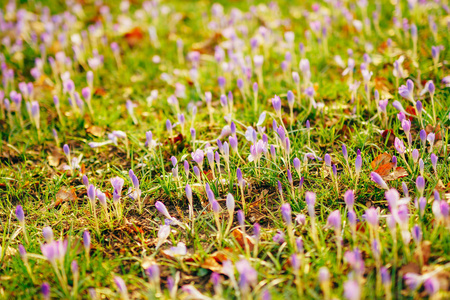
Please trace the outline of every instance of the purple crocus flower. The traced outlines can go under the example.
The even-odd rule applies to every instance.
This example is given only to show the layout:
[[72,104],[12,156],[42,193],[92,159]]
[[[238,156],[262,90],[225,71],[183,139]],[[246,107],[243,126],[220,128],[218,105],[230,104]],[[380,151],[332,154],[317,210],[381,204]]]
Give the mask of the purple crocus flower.
[[429,296],[432,296],[436,294],[440,289],[440,285],[439,281],[436,277],[432,277],[427,279],[424,281],[424,286],[425,290]]
[[415,290],[422,284],[423,280],[422,276],[418,275],[420,274],[413,273],[409,272],[411,273],[406,273],[403,277],[407,286],[408,286],[410,290]]
[[371,180],[381,187],[382,188],[388,190],[386,189],[390,189],[389,188],[383,179],[379,174],[375,172],[371,172],[370,174]]
[[340,231],[341,227],[341,215],[339,210],[335,210],[329,215],[327,221],[327,225],[337,231]]
[[394,146],[396,150],[401,154],[399,155],[403,155],[405,152],[405,147],[403,141],[401,140],[397,137],[395,137]]
[[22,227],[25,222],[25,218],[23,209],[21,205],[19,205],[16,207],[15,214],[17,219],[22,225]]
[[121,277],[117,276],[115,276],[114,279],[114,281],[120,294],[121,294],[122,299],[128,299],[128,291],[126,285],[124,281]]
[[306,203],[308,207],[308,211],[310,215],[311,216],[315,215],[315,211],[314,208],[316,200],[316,194],[313,192],[306,192],[305,195]]
[[42,231],[43,235],[44,238],[47,243],[51,243],[53,240],[53,236],[54,238],[53,232],[51,228],[52,227],[47,226],[45,227],[44,227]]
[[350,211],[353,207],[354,203],[354,191],[352,190],[347,190],[344,195],[344,199],[347,206]]
[[371,207],[372,208],[367,209],[364,216],[366,221],[372,226],[374,227],[378,227],[379,217],[378,211],[375,208]]
[[414,84],[412,80],[410,79],[408,79],[406,85],[403,85],[399,87],[398,91],[400,95],[404,98],[412,101],[413,103],[414,101],[413,94],[414,88]]
[[420,226],[416,224],[413,228],[411,232],[413,238],[416,243],[420,243],[422,239],[422,232]]
[[160,201],[157,201],[155,204],[156,209],[163,215],[168,219],[172,219],[172,218],[169,213],[167,209],[164,204]]
[[90,234],[88,230],[85,230],[83,233],[83,245],[86,251],[89,251],[90,250],[91,240]]
[[422,176],[418,176],[416,180],[416,187],[419,192],[422,197],[425,189],[425,180]]
[[347,281],[344,284],[344,297],[348,300],[359,300],[361,296],[361,289],[357,281],[352,279]]
[[291,212],[291,207],[289,203],[286,203],[281,206],[281,212],[283,219],[289,227],[292,223]]
[[362,158],[360,154],[358,154],[355,160],[355,170],[357,174],[359,174],[361,170],[362,164]]
[[277,232],[273,237],[273,242],[280,244],[283,244],[285,241],[285,234],[283,232],[279,231],[277,231]]
[[200,168],[202,168],[203,164],[204,157],[204,153],[203,150],[199,149],[195,150],[197,151],[191,153],[191,156],[193,160],[197,163]]
[[272,103],[273,107],[277,114],[280,114],[281,112],[281,101],[280,96],[279,98],[276,94],[272,99]]
[[41,285],[41,291],[43,299],[48,300],[50,300],[50,287],[49,283],[45,282]]

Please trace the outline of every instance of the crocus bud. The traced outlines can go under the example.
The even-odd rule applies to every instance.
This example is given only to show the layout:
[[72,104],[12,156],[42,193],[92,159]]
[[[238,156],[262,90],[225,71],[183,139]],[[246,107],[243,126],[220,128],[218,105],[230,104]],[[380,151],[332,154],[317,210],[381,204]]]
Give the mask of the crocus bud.
[[415,224],[411,232],[413,238],[416,243],[420,243],[422,239],[422,232],[419,225]]
[[342,144],[342,153],[345,160],[348,161],[348,155],[347,148],[345,144]]
[[238,169],[237,167],[236,174],[239,186],[241,187],[239,188],[243,188],[244,184],[244,182],[242,172],[239,167]]
[[105,193],[104,193],[99,190],[97,190],[96,193],[97,198],[98,198],[101,205],[105,207],[107,206],[106,196]]
[[48,300],[50,300],[50,285],[46,282],[44,282],[41,286],[41,291],[43,299]]
[[231,214],[234,212],[235,206],[235,200],[232,194],[229,193],[227,196],[226,203],[227,209],[230,215]]
[[425,186],[425,181],[423,177],[422,176],[418,176],[416,180],[416,187],[419,192],[422,197],[424,192]]
[[217,200],[213,200],[211,203],[212,209],[214,213],[218,214],[220,211],[220,206]]
[[274,109],[277,114],[280,114],[281,112],[281,100],[276,94],[273,99],[272,97],[272,104]]
[[70,149],[68,145],[66,143],[63,147],[63,151],[66,156],[69,157],[70,155]]
[[59,99],[55,94],[53,97],[54,104],[56,108],[59,108],[60,107],[60,103]]
[[115,276],[114,279],[114,281],[120,294],[122,299],[128,299],[128,291],[126,285],[124,281],[121,277],[117,276]]
[[353,210],[349,210],[347,216],[349,222],[351,226],[356,226],[357,220],[357,218],[356,214]]
[[430,156],[430,158],[435,174],[437,171],[437,164],[438,158],[433,152]]
[[76,276],[77,276],[79,272],[79,269],[77,261],[73,260],[75,261],[72,261],[71,266],[71,270],[75,277]]
[[361,170],[362,164],[362,158],[360,154],[358,154],[355,160],[355,170],[357,174],[359,174]]
[[420,155],[419,151],[417,150],[419,149],[413,149],[412,153],[412,157],[415,164],[418,162]]
[[21,244],[18,245],[18,250],[21,257],[24,262],[27,262],[27,253],[23,245]]
[[389,189],[387,185],[380,175],[379,174],[375,172],[371,172],[370,175],[370,176],[372,180],[373,181],[382,188],[387,190],[388,189]]
[[329,154],[327,154],[329,153],[325,154],[324,160],[327,167],[331,167],[331,158]]
[[287,98],[289,106],[292,107],[294,105],[295,97],[292,91],[288,91],[287,94]]
[[25,220],[24,212],[22,206],[20,205],[19,204],[16,208],[15,213],[16,217],[19,222],[19,223],[24,224]]
[[336,210],[331,213],[330,214],[327,220],[327,225],[336,230],[340,230],[341,228],[341,215],[339,210]]
[[354,191],[352,190],[348,190],[345,192],[344,199],[346,204],[349,210],[351,210],[353,208],[354,202]]
[[242,91],[244,84],[243,80],[240,78],[237,80],[237,85],[239,89],[240,90]]
[[379,217],[378,212],[374,207],[370,207],[372,208],[367,209],[365,213],[365,219],[371,226],[376,227],[378,226]]
[[256,93],[258,92],[258,84],[255,82],[254,81],[252,88],[255,94]]
[[91,183],[88,187],[87,191],[87,195],[92,204],[96,203],[95,202],[96,193],[95,192],[95,188]]
[[419,115],[422,114],[423,108],[422,102],[421,101],[417,101],[416,104],[416,108],[417,112]]
[[292,224],[291,213],[291,207],[289,203],[286,203],[281,206],[281,212],[283,219],[286,223],[288,226]]
[[52,227],[46,226],[48,227],[44,227],[42,231],[44,239],[45,239],[46,243],[51,243],[53,240],[53,236],[54,238],[53,232],[51,228]]
[[221,76],[219,77],[218,78],[218,84],[220,88],[223,88],[225,85],[225,78]]
[[90,251],[91,239],[89,231],[85,230],[83,234],[83,244],[86,251]]
[[243,227],[245,224],[245,218],[244,214],[242,210],[238,210],[237,215],[238,223],[241,224],[239,225]]
[[419,160],[419,169],[421,176],[423,176],[424,170],[424,162],[421,157]]
[[300,78],[298,72],[292,72],[292,76],[294,83],[298,84],[300,80]]
[[316,200],[316,194],[313,192],[309,192],[308,190],[305,195],[306,203],[308,207],[308,210],[309,214],[311,217],[315,215],[315,211],[314,208]]
[[425,197],[420,197],[418,201],[419,211],[420,216],[423,217],[425,210],[427,202],[427,201]]
[[361,296],[361,288],[359,284],[356,280],[351,279],[351,280],[346,281],[344,284],[344,295],[345,299],[350,300],[359,300]]
[[381,100],[380,99],[379,104],[380,111],[385,112],[386,112],[386,109],[389,102],[388,100]]

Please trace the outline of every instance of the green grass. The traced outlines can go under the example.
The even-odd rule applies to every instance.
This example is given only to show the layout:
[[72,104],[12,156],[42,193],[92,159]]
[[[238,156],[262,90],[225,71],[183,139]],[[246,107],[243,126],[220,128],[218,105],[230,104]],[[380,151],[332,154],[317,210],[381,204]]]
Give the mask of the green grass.
[[[218,299],[260,299],[267,290],[274,299],[324,299],[323,289],[319,283],[319,268],[326,267],[330,270],[331,298],[344,298],[344,283],[352,278],[352,268],[345,259],[339,262],[334,231],[327,226],[327,217],[336,209],[342,214],[343,253],[358,248],[366,264],[360,281],[362,299],[386,298],[386,290],[377,286],[377,264],[372,251],[370,229],[361,216],[370,206],[379,209],[380,264],[388,269],[392,279],[387,293],[394,299],[415,299],[428,296],[422,285],[414,292],[406,286],[403,276],[407,271],[440,278],[441,290],[433,299],[448,299],[450,250],[449,217],[438,224],[432,209],[435,189],[444,201],[448,201],[450,177],[448,155],[450,91],[440,81],[448,74],[449,38],[445,9],[434,3],[411,12],[402,1],[402,16],[418,26],[418,61],[414,60],[410,36],[392,24],[394,6],[388,1],[381,1],[380,32],[372,25],[371,32],[357,30],[346,21],[338,8],[321,2],[320,13],[312,13],[313,1],[297,4],[282,0],[275,9],[257,1],[221,1],[227,19],[238,7],[244,15],[253,10],[257,15],[239,22],[248,29],[248,36],[235,32],[244,44],[243,56],[264,55],[263,84],[258,93],[257,113],[254,112],[251,84],[259,78],[252,72],[245,102],[235,82],[243,75],[223,71],[214,60],[214,45],[229,45],[229,39],[210,28],[212,1],[170,1],[159,4],[170,9],[155,20],[148,16],[139,21],[135,14],[142,6],[141,1],[133,1],[128,14],[135,23],[129,29],[140,27],[144,37],[131,46],[121,32],[105,27],[106,45],[96,38],[97,50],[105,60],[94,76],[93,117],[87,110],[81,115],[74,114],[59,81],[46,61],[43,72],[51,86],[42,85],[44,78],[36,80],[29,74],[40,49],[24,41],[22,62],[4,43],[1,47],[5,64],[15,72],[14,90],[18,90],[17,82],[34,82],[34,98],[40,105],[40,137],[22,101],[21,112],[12,112],[12,125],[6,115],[0,119],[0,275],[0,297],[7,299],[40,299],[40,287],[45,281],[51,285],[51,298],[89,298],[92,290],[100,298],[122,299],[113,279],[118,275],[125,281],[130,299],[169,299],[168,278],[179,276],[175,298],[187,298],[182,286],[191,284],[203,294]],[[386,182],[402,194],[402,182],[406,183],[411,198],[407,231],[419,223],[423,232],[422,248],[429,256],[423,267],[415,255],[418,247],[414,241],[404,245],[397,225],[397,251],[385,219],[389,211],[384,191],[370,179],[371,161],[384,152],[398,156],[398,167],[407,167],[390,141],[380,134],[387,128],[406,143],[406,137],[392,102],[398,99],[405,109],[411,104],[398,94],[392,64],[402,55],[406,56],[403,66],[408,77],[398,79],[401,86],[410,78],[415,82],[415,100],[421,100],[427,113],[432,111],[429,93],[421,96],[419,86],[432,79],[436,85],[435,102],[441,140],[433,152],[438,156],[437,175],[433,169],[429,153],[419,140],[420,122],[413,117],[411,129],[413,144],[424,160],[425,196],[428,201],[424,216],[420,217],[413,201],[420,196],[415,181],[420,174],[418,164],[407,154],[408,161],[413,170],[405,177]],[[217,76],[226,76],[225,93],[231,91],[234,99],[232,118],[236,125],[240,157],[230,149],[229,174],[223,153],[220,158],[220,171],[215,168],[216,181],[208,174],[210,167],[205,156],[201,183],[194,174],[191,152],[208,144],[214,147],[226,123]],[[226,198],[230,192],[236,200],[233,229],[239,228],[236,213],[243,205],[236,175],[237,167],[242,170],[245,181],[246,233],[252,236],[254,222],[262,226],[257,255],[248,255],[236,235],[228,234],[218,241],[218,229],[204,188],[207,181],[221,207],[220,221],[222,237],[228,222]],[[294,121],[290,124],[287,91],[299,92],[289,72],[283,73],[280,66],[287,50],[282,44],[284,31],[295,31],[294,62],[290,71],[300,72],[298,42],[304,43],[311,68],[311,82],[315,87],[315,101],[324,103],[324,108],[308,110],[309,103],[303,93],[301,105],[295,100]],[[353,80],[363,81],[359,68],[365,52],[370,52],[372,77],[369,84],[372,106],[368,105],[362,82],[353,104],[344,69],[335,63],[334,56],[339,54],[347,65],[347,49],[352,49],[356,64]],[[302,237],[304,244],[300,279],[303,292],[300,296],[291,261],[295,247],[291,242],[279,208],[283,201],[291,205],[293,218],[298,214],[306,214],[306,225],[293,224],[295,238]],[[248,295],[237,292],[230,278],[223,273],[223,259],[218,252],[235,264],[245,257],[257,273],[257,281]],[[277,158],[270,157],[270,147],[258,165],[248,160],[251,142],[244,136],[249,125],[256,129],[259,116],[264,112],[268,113],[263,124],[270,144],[277,146]],[[69,246],[62,264],[63,284],[59,281],[50,263],[42,256],[41,247],[45,242],[42,231],[45,226],[51,226],[56,240],[68,240]],[[180,110],[186,118],[184,129],[176,125],[174,135],[182,134],[182,139],[174,142],[166,129],[166,120],[177,123],[177,110],[166,101],[175,91],[175,82],[186,87],[186,98],[178,97]],[[272,127],[273,119],[281,124],[270,102],[274,95],[281,96],[283,124],[289,135],[291,152],[285,157]],[[99,226],[98,233],[82,175],[86,175],[95,187],[108,194],[109,224],[99,201],[95,203]],[[332,18],[326,49],[313,37],[309,41],[305,36],[310,20]],[[154,207],[160,200],[183,226],[172,225],[168,240],[157,250],[158,231],[165,218]],[[85,31],[99,13],[92,0],[86,2],[76,25],[68,24],[70,34]],[[352,240],[343,193],[355,189],[355,210],[359,219],[356,241]],[[188,53],[204,42],[198,76],[199,94],[189,74],[192,65],[187,58]],[[110,179],[117,176],[125,180],[121,203],[123,212],[117,217],[113,203]],[[315,209],[318,243],[314,242],[305,197],[308,190],[317,194]],[[74,62],[70,74],[78,93],[87,85],[85,63]],[[250,40],[262,25],[270,27],[272,40],[250,52]],[[322,159],[328,152],[337,168],[337,188],[322,160],[303,161],[308,152]],[[132,168],[140,182],[142,213],[137,202],[126,196],[132,184],[128,174]],[[69,145],[72,157],[82,155],[81,170],[63,170],[62,166],[69,163],[61,150],[64,143]],[[125,131],[128,140],[92,149],[87,143],[106,141],[113,130]],[[380,90],[381,99],[389,98],[387,126],[383,123],[373,97],[374,89]],[[156,262],[161,272],[160,284],[151,282],[143,269]],[[174,258],[163,253],[180,242],[186,243],[188,255]],[[14,213],[17,205],[24,206],[28,244]],[[185,189],[187,182],[192,187],[195,221],[192,229]],[[38,1],[22,2],[18,6],[38,15],[43,14]],[[69,10],[61,1],[43,1],[53,14]],[[206,91],[212,91],[214,108],[212,123],[203,98]],[[433,66],[431,46],[444,45],[437,70]],[[364,163],[356,186],[354,163],[359,148]],[[90,231],[92,242],[87,260],[82,244],[84,230]],[[192,104],[199,108],[193,124],[197,133],[195,148],[189,130],[192,120]],[[158,144],[153,151],[145,147],[145,132],[150,130]],[[17,250],[20,243],[25,247],[34,282]],[[119,44],[122,66],[118,66],[109,45],[113,40]],[[221,273],[221,292],[217,294],[210,279],[213,271]],[[138,124],[134,124],[125,107],[126,100],[133,100]],[[149,26],[156,27],[160,48],[155,47],[147,35]],[[178,61],[176,39],[184,40],[184,64]],[[52,100],[53,94],[60,98],[64,125],[59,118]],[[302,189],[298,188],[300,177],[292,166],[295,156],[301,160]],[[74,259],[80,265],[77,289],[70,265]],[[438,23],[437,41],[430,30],[428,16],[433,16]],[[171,155],[178,159],[179,182],[172,176]],[[110,5],[114,23],[120,14],[119,2],[113,1]],[[286,243],[279,244],[272,240],[278,231],[285,233]],[[159,90],[158,98],[149,106],[146,100],[152,90]],[[356,5],[351,11],[354,18],[360,20],[364,12]],[[348,148],[350,172],[341,150],[343,142]],[[86,58],[92,57],[92,42],[86,39]],[[47,48],[47,57],[55,57],[56,44]],[[191,174],[185,176],[183,160],[189,160]],[[1,39],[8,35],[14,43],[16,36],[9,32],[0,32]],[[433,119],[424,114],[424,126],[433,125]],[[389,37],[393,42],[391,51],[386,50],[385,43]],[[153,55],[161,56],[161,64],[152,63]],[[289,182],[287,169],[292,171],[294,189]],[[63,190],[68,191],[68,200],[59,200]],[[283,186],[283,198],[278,191],[278,180]],[[52,128],[58,132],[58,142],[52,137]],[[370,2],[368,16],[377,8]],[[303,15],[305,8],[311,13],[308,21]],[[168,83],[162,78],[163,73],[171,76]],[[73,58],[70,44],[65,53]],[[311,122],[310,132],[305,128],[307,119]],[[11,89],[2,87],[8,98]],[[234,268],[234,275],[239,281],[239,272]]]

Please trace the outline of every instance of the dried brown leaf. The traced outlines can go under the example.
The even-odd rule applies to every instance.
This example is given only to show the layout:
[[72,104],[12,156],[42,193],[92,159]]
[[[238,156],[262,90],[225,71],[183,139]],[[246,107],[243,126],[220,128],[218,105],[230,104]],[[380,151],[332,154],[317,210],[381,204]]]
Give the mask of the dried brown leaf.
[[385,176],[382,176],[383,180],[388,181],[397,180],[395,179],[402,178],[408,176],[408,172],[402,167],[397,167],[393,172]]
[[[241,230],[237,228],[231,232],[231,234],[236,240],[243,249],[245,247],[244,236]],[[252,239],[247,235],[246,234],[245,238],[247,242],[250,249],[251,250],[253,249],[254,245],[254,243]]]
[[73,188],[69,188],[65,186],[63,186],[58,192],[55,196],[55,202],[51,205],[55,207],[59,205],[60,205],[64,202],[69,202],[78,200],[74,189]]
[[374,170],[378,168],[378,166],[386,164],[390,162],[391,162],[392,157],[393,156],[386,152],[379,155],[371,162],[371,166]]
[[88,126],[90,127],[86,128],[86,133],[90,134],[97,137],[102,137],[104,135],[105,131],[104,129],[98,126],[92,125],[94,126]]

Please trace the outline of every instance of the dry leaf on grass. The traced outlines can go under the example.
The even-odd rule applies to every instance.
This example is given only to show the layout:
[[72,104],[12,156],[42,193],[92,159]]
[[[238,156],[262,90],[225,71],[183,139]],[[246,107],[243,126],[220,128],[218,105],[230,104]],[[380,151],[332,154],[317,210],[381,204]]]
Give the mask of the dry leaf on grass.
[[[242,248],[245,248],[244,236],[241,230],[237,228],[231,232],[231,234],[236,240]],[[254,244],[253,239],[251,239],[247,234],[245,237],[247,242],[250,249],[251,250],[253,250]]]
[[50,166],[54,167],[58,167],[60,163],[61,159],[65,158],[64,157],[62,154],[55,150],[54,150],[51,155],[49,155],[47,156],[47,160]]
[[130,47],[133,47],[137,45],[141,42],[144,37],[144,34],[141,28],[137,27],[135,27],[129,32],[124,35],[125,38],[127,42]]
[[375,170],[373,171],[377,173],[382,177],[384,181],[391,181],[395,180],[399,178],[406,177],[408,174],[406,170],[402,167],[397,167],[392,171],[395,164],[391,162],[392,157],[393,156],[387,153],[379,154],[371,163],[371,167]]
[[408,172],[402,167],[396,167],[394,171],[385,176],[382,176],[383,180],[386,181],[391,181],[408,176]]
[[68,202],[75,201],[77,200],[77,196],[74,189],[73,188],[69,188],[65,186],[63,186],[58,192],[55,196],[55,200],[52,204],[52,206],[56,207],[56,206],[60,205],[64,202]]
[[372,169],[376,170],[378,167],[378,166],[386,164],[390,162],[391,162],[392,157],[393,156],[385,152],[377,156],[371,163],[371,165]]
[[390,172],[394,166],[394,163],[390,162],[388,162],[388,163],[380,165],[377,169],[374,170],[374,172],[379,174],[379,175],[383,177],[383,176],[387,176],[391,173]]
[[102,137],[104,135],[105,131],[104,129],[98,126],[92,125],[94,126],[88,126],[90,127],[86,128],[86,133],[90,134],[97,137]]
[[223,273],[223,266],[216,261],[213,257],[207,257],[200,266],[202,268],[210,270],[213,272],[219,273]]

